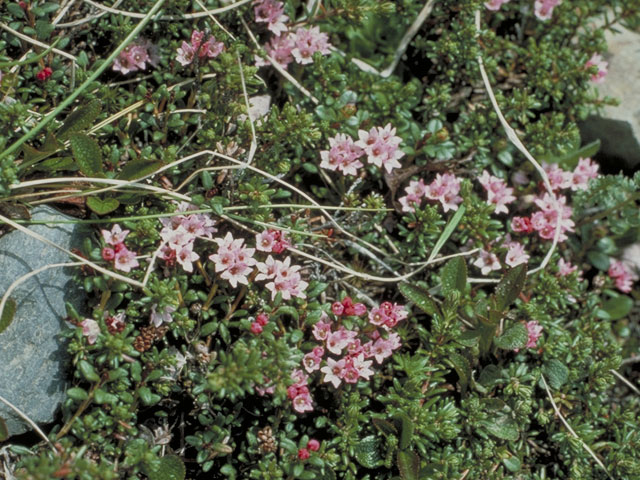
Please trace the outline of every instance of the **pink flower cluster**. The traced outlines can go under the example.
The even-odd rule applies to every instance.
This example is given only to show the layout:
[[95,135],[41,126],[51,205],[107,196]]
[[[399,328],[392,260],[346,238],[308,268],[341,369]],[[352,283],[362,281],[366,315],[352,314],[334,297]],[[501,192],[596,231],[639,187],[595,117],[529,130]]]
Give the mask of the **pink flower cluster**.
[[287,397],[292,400],[292,404],[295,411],[299,413],[302,413],[313,410],[313,401],[308,386],[308,376],[300,368],[292,371],[291,377],[294,383],[287,388]]
[[[303,366],[309,374],[319,370],[323,375],[322,382],[330,383],[336,388],[342,383],[356,383],[361,379],[368,380],[374,372],[371,368],[374,360],[381,365],[401,344],[399,336],[390,330],[400,321],[407,317],[407,313],[403,306],[385,302],[381,306],[371,310],[368,315],[369,323],[377,327],[381,327],[385,333],[384,338],[377,329],[364,334],[357,329],[350,330],[332,322],[327,314],[313,326],[312,332],[315,339],[321,343],[303,357]],[[367,313],[365,305],[354,302],[348,297],[341,302],[335,302],[332,306],[332,311],[336,317],[349,316],[362,316]],[[325,356],[326,351],[339,358]]]
[[222,42],[218,42],[214,36],[210,36],[206,42],[202,42],[206,33],[197,30],[193,30],[191,36],[191,42],[189,43],[183,41],[181,46],[177,50],[176,60],[183,66],[189,65],[197,58],[201,59],[206,58],[216,58],[224,49],[224,45]]
[[588,189],[588,180],[597,178],[599,166],[588,158],[580,158],[576,167],[573,172],[566,171],[554,163],[551,164],[543,163],[543,167],[549,178],[551,187],[554,191],[568,189],[575,191]]
[[[557,265],[558,265],[558,275],[563,276],[567,276],[571,274],[577,270],[579,268],[576,266],[571,264],[571,262],[566,262],[564,259],[560,258]],[[578,272],[578,277],[580,277],[582,272]]]
[[256,249],[260,251],[279,254],[291,246],[290,242],[285,237],[285,232],[272,229],[268,229],[259,234],[256,235]]
[[110,261],[114,260],[114,268],[126,272],[130,272],[132,268],[138,267],[139,263],[136,259],[136,253],[127,249],[124,243],[125,238],[131,232],[128,230],[122,230],[118,224],[114,224],[111,231],[105,230],[101,230],[104,241],[112,247],[104,247],[101,252],[103,260]]
[[[536,321],[527,321],[526,326],[528,333],[528,341],[524,348],[536,348],[538,339],[542,336],[543,327]],[[516,348],[514,351],[517,352],[520,350]]]
[[617,289],[625,293],[629,293],[631,291],[634,279],[633,275],[627,268],[624,263],[618,260],[612,260],[609,267],[608,272],[609,276],[613,279],[616,285]]
[[306,448],[300,448],[297,455],[300,460],[307,460],[310,456],[310,451],[318,451],[320,447],[319,441],[315,439],[310,439],[307,444]]
[[255,19],[256,22],[267,23],[267,28],[276,35],[279,35],[287,31],[287,26],[284,24],[289,20],[288,16],[284,15],[284,8],[283,3],[276,0],[253,0]]
[[517,199],[513,195],[513,189],[508,187],[503,179],[490,175],[485,169],[480,177],[479,181],[482,186],[487,192],[488,196],[487,201],[488,203],[496,205],[495,213],[508,213],[508,209],[506,205]]
[[[160,221],[163,226],[160,235],[163,241],[160,256],[166,263],[169,267],[178,262],[186,272],[193,272],[193,267],[192,263],[196,261],[200,258],[198,254],[193,251],[194,242],[197,237],[202,237],[211,238],[213,233],[217,231],[214,227],[215,222],[209,215],[201,214],[189,214],[185,215],[178,215],[168,218],[161,218]],[[184,202],[178,204],[177,212],[186,212],[197,208]]]
[[158,59],[155,53],[155,46],[148,40],[142,39],[137,42],[128,44],[114,61],[113,70],[118,71],[124,74],[140,70],[145,70],[148,64],[156,67]]
[[541,20],[547,20],[551,19],[553,12],[554,8],[560,4],[562,0],[535,0],[534,7],[534,12],[537,18]]
[[252,333],[258,335],[263,332],[263,327],[267,325],[269,321],[269,316],[264,313],[260,313],[262,314],[257,315],[256,320],[252,323],[250,328]]
[[422,179],[418,181],[410,181],[409,186],[405,188],[406,195],[398,199],[404,212],[415,212],[415,205],[420,205],[423,198],[440,202],[445,212],[458,209],[458,205],[462,202],[462,197],[458,196],[460,189],[460,180],[453,174],[446,173],[444,174],[437,174],[435,179],[429,185],[425,185]]
[[236,289],[238,282],[248,286],[248,276],[252,271],[257,262],[253,257],[256,248],[249,248],[244,246],[244,239],[234,239],[230,231],[224,238],[215,238],[214,241],[218,246],[218,252],[207,257],[215,264],[215,271],[220,274],[220,278],[227,280]]
[[[312,63],[314,53],[319,52],[323,55],[329,55],[331,46],[327,34],[320,31],[318,27],[312,27],[307,29],[303,28],[297,28],[295,32],[283,33],[277,36],[273,37],[265,47],[266,53],[285,69],[294,60],[299,64],[303,65]],[[256,66],[265,66],[270,63],[258,57],[256,60]]]
[[591,82],[598,84],[603,83],[608,72],[608,62],[604,61],[600,54],[594,53],[590,59],[585,63],[585,68],[589,68],[594,66],[597,67],[597,72],[591,75]]
[[338,134],[333,138],[329,138],[330,150],[320,152],[322,160],[320,167],[334,171],[339,171],[345,175],[357,175],[357,170],[365,165],[359,159],[366,155],[368,162],[380,168],[384,167],[388,173],[402,165],[397,161],[405,155],[399,148],[402,139],[395,135],[397,129],[388,124],[384,127],[373,127],[368,131],[358,130],[359,141],[354,142],[352,138],[345,134]]
[[[243,239],[234,239],[229,231],[224,239],[217,238],[213,241],[218,244],[218,252],[209,256],[210,261],[214,262],[216,272],[222,272],[219,277],[229,281],[232,287],[236,288],[238,283],[247,285],[249,276],[255,267],[258,272],[255,278],[256,281],[267,281],[266,288],[271,291],[273,300],[279,292],[284,300],[289,300],[293,297],[306,298],[305,291],[308,285],[306,281],[302,280],[300,272],[301,267],[297,265],[291,265],[291,257],[287,257],[284,261],[278,260],[269,255],[264,262],[260,262],[253,258],[256,248],[246,248]],[[280,253],[290,246],[289,241],[285,239],[283,233],[275,230],[268,230],[256,235],[257,250]]]
[[546,192],[542,197],[538,197],[534,199],[534,203],[538,206],[540,210],[535,212],[530,217],[513,217],[511,227],[514,232],[521,233],[529,233],[535,230],[541,238],[547,240],[553,239],[555,235],[556,226],[558,222],[558,208],[561,212],[559,241],[562,242],[568,238],[566,232],[573,232],[574,223],[571,219],[573,209],[566,205],[567,200],[565,196],[559,195],[555,197]]

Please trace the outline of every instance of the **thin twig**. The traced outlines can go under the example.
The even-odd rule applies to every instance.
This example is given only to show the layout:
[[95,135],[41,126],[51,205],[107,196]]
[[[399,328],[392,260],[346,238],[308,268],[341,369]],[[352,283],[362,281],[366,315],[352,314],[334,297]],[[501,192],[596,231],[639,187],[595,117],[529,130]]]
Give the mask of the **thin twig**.
[[252,138],[248,156],[246,162],[246,166],[252,165],[251,164],[257,149],[257,143],[255,127],[250,105],[241,60],[239,52],[237,58],[239,69],[243,94],[245,100],[245,104],[247,111],[247,116],[249,120],[250,124]]
[[236,37],[230,32],[216,19],[211,11],[207,11],[207,7],[200,1],[202,0],[196,0],[196,1],[201,8],[206,12],[210,19],[228,35],[231,39],[235,41]]
[[14,405],[3,397],[0,395],[0,401],[7,405],[10,408],[19,416],[32,427],[51,448],[55,453],[57,452],[54,446],[41,429],[30,418]]
[[[101,17],[105,15],[110,12],[108,12],[100,9],[99,13],[82,18],[81,19],[65,23],[61,23],[56,26],[59,28],[66,28],[75,27],[92,21]],[[118,0],[113,4],[112,8],[117,8],[124,0]]]
[[[188,19],[195,19],[204,17],[210,15],[214,15],[226,12],[234,9],[252,1],[253,0],[240,0],[240,1],[226,6],[215,9],[207,10],[200,12],[185,14],[180,16],[164,15],[158,17],[154,20],[163,20],[174,21]],[[135,18],[144,18],[145,14],[120,10],[110,7],[105,6],[97,2],[90,0],[84,0],[84,2],[104,11],[114,14]]]
[[70,60],[75,63],[77,62],[77,58],[69,53],[63,51],[56,48],[53,48],[49,45],[38,40],[32,38],[24,34],[13,29],[4,23],[0,23],[0,27],[15,36],[27,42],[42,48],[47,49],[51,48],[51,52],[54,52]]
[[596,462],[604,471],[608,477],[613,480],[607,469],[601,461],[593,451],[576,433],[564,417],[557,406],[553,398],[553,396],[549,388],[544,375],[541,374],[541,379],[549,399],[551,403],[556,415],[571,434],[575,438],[579,441],[582,446],[592,457]]
[[611,368],[610,372],[629,387],[629,388],[637,394],[640,395],[640,389],[639,389],[623,376],[616,371],[612,369]]

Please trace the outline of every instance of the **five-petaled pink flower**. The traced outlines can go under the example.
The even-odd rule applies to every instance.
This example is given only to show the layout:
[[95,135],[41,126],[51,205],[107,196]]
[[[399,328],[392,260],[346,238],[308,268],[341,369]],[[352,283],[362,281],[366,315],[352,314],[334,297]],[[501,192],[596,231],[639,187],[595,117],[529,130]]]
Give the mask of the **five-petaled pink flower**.
[[87,342],[92,345],[96,342],[97,338],[100,333],[100,328],[98,323],[92,319],[86,318],[79,324],[82,328],[82,334],[87,338]]

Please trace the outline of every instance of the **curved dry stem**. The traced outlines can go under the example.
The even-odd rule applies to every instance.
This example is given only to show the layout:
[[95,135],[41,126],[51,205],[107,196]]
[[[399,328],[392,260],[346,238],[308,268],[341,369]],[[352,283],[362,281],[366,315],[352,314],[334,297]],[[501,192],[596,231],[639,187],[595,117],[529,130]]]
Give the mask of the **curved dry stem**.
[[[616,371],[612,369],[611,368],[610,372],[629,387],[633,392],[639,395],[640,395],[640,389],[639,389],[623,376]],[[0,311],[0,316],[1,314],[1,309]]]
[[0,401],[2,402],[10,408],[36,431],[46,443],[50,446],[52,450],[56,453],[57,451],[54,446],[41,429],[30,418],[14,405],[3,397],[0,395]]
[[557,406],[556,402],[554,400],[545,378],[541,373],[541,378],[548,397],[551,403],[553,408],[556,415],[571,434],[575,438],[579,441],[582,446],[591,456],[596,462],[604,471],[606,473],[607,477],[613,480],[607,469],[602,462],[596,455],[593,451],[576,433],[564,417]]
[[0,216],[0,222],[5,223],[22,232],[44,243],[65,253],[69,256],[76,259],[82,263],[110,277],[124,282],[137,287],[144,288],[143,284],[137,281],[111,271],[84,258],[54,243],[48,239],[1,215]]
[[245,100],[245,104],[247,111],[247,115],[248,119],[249,119],[252,137],[249,153],[246,162],[247,166],[251,165],[253,159],[257,148],[257,143],[255,127],[254,122],[251,111],[249,99],[246,86],[240,55],[238,53],[237,58],[239,69],[243,94]]
[[42,267],[32,271],[20,277],[16,280],[10,284],[5,293],[0,301],[0,319],[2,316],[6,303],[9,298],[11,294],[18,286],[26,281],[30,278],[37,275],[42,272],[52,268],[56,268],[74,266],[79,266],[84,264],[81,262],[70,262],[66,263],[61,263],[46,265]]
[[[517,135],[515,131],[509,124],[505,118],[498,104],[483,63],[482,57],[479,53],[477,60],[484,85],[494,110],[497,115],[502,126],[506,133],[508,138],[533,166],[537,170],[541,177],[546,190],[551,196],[555,204],[557,217],[554,237],[550,248],[539,266],[527,272],[527,276],[544,269],[550,260],[558,244],[562,225],[562,216],[563,210],[561,205],[553,191],[548,176],[542,167],[526,148]],[[476,10],[475,14],[476,34],[480,35],[481,23],[480,10]]]
[[[186,19],[195,19],[211,15],[223,13],[239,7],[252,1],[253,0],[241,0],[237,2],[217,9],[206,10],[202,12],[191,13],[178,16],[165,15],[157,17],[155,20],[163,20],[174,21]],[[126,16],[132,18],[144,18],[145,15],[141,13],[125,11],[105,6],[97,2],[90,0],[84,0],[84,2],[106,12],[119,15]]]

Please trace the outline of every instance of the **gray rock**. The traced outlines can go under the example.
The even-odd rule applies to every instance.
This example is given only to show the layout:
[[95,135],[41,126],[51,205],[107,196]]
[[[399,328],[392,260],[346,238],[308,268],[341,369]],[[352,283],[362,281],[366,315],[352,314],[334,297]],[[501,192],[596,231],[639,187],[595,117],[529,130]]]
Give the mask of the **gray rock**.
[[608,51],[604,57],[609,63],[607,76],[604,82],[597,86],[601,97],[607,96],[617,98],[620,102],[620,106],[606,106],[601,116],[595,116],[590,118],[580,126],[583,142],[587,143],[598,138],[602,141],[600,155],[602,163],[608,164],[610,172],[621,168],[634,169],[640,165],[640,96],[637,91],[640,77],[640,34],[616,25],[620,33],[606,32],[605,36],[608,44]]
[[[66,315],[65,300],[79,307],[82,303],[82,293],[73,283],[71,278],[73,273],[72,268],[52,268],[44,271],[21,284],[11,295],[17,305],[17,311],[12,322],[6,330],[0,334],[0,394],[20,409],[36,423],[53,422],[55,412],[63,400],[66,384],[67,345],[59,336]],[[0,298],[14,281],[25,274],[46,265],[73,261],[66,254],[19,231],[13,231],[0,237]],[[72,224],[54,224],[50,225],[32,225],[30,229],[66,249],[77,248],[80,244],[87,228]],[[0,416],[6,420],[10,436],[31,430],[29,426],[0,401]],[[33,220],[64,220],[70,218],[48,207],[37,207],[31,213]]]

